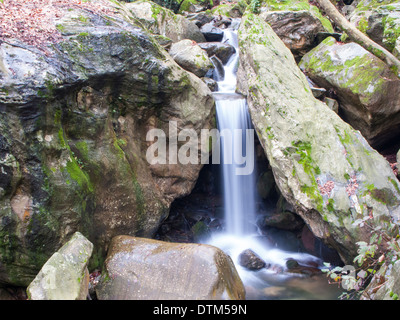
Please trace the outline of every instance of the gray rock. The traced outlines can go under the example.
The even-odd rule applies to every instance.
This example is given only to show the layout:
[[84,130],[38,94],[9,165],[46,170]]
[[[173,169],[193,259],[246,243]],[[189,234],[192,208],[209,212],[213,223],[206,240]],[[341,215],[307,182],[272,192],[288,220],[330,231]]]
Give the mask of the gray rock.
[[89,273],[87,268],[88,262],[91,256],[93,248],[93,244],[77,231],[70,240],[66,244],[50,257],[50,258],[44,265],[34,280],[30,284],[27,289],[28,297],[31,300],[86,300],[88,294],[89,278]]
[[239,264],[244,267],[250,270],[259,270],[265,267],[266,265],[265,261],[262,260],[255,252],[250,249],[247,249],[241,253],[238,258],[239,260]]
[[327,97],[325,97],[323,101],[331,110],[338,114],[339,110],[339,104],[337,100]]
[[214,17],[211,13],[203,12],[198,12],[200,13],[190,14],[187,17],[188,20],[192,21],[200,28],[205,24],[210,22],[213,21]]
[[320,87],[335,89],[345,120],[361,133],[373,147],[377,147],[400,134],[400,80],[389,68],[386,64],[356,43],[341,44],[332,38],[327,38],[317,47],[305,55],[299,65],[302,70]]
[[231,45],[226,43],[216,42],[208,42],[204,43],[200,43],[198,44],[202,49],[206,51],[209,57],[216,56],[220,59],[223,64],[226,64],[231,57],[236,51],[234,47]]
[[222,81],[223,80],[225,76],[225,72],[224,67],[222,62],[218,57],[214,56],[213,55],[210,59],[212,63],[214,68],[213,73],[213,78],[218,81]]
[[278,212],[271,215],[265,217],[263,220],[261,227],[265,228],[268,227],[272,227],[277,228],[283,230],[287,230],[291,231],[300,230],[304,225],[304,224],[303,220],[294,213],[288,211],[284,211],[282,212]]
[[147,1],[143,0],[125,4],[126,9],[121,10],[121,14],[126,14],[126,10],[143,24],[150,32],[170,38],[174,43],[184,39],[189,39],[198,42],[204,42],[205,39],[197,25],[183,16],[178,14],[175,14],[171,11],[151,1]]
[[167,299],[172,300],[235,299],[244,299],[245,291],[241,280],[230,257],[217,248],[210,245],[173,243],[159,241],[148,239],[123,236],[119,236],[112,239],[105,264],[102,278],[96,288],[98,300],[130,300],[134,299],[151,300]]
[[218,42],[222,40],[223,38],[224,33],[223,30],[217,27],[216,28],[212,22],[208,23],[206,23],[206,24],[202,26],[200,30],[204,36],[207,42],[214,42],[214,41]]
[[216,81],[213,79],[207,77],[203,77],[202,79],[204,83],[205,82],[211,91],[214,92],[218,90],[218,85],[217,81]]
[[213,68],[213,65],[205,51],[201,49],[201,47],[191,40],[186,39],[175,43],[171,47],[169,53],[174,60],[184,69],[193,73],[199,77],[204,77],[209,70]]
[[359,218],[369,215],[372,211],[375,218],[370,222],[374,225],[380,225],[381,219],[392,219],[398,222],[400,218],[400,185],[388,163],[380,154],[370,147],[363,137],[322,102],[314,98],[304,75],[298,67],[290,51],[274,32],[271,27],[256,15],[246,14],[242,19],[239,31],[240,66],[238,72],[238,83],[239,91],[246,95],[252,120],[275,177],[275,181],[281,193],[310,228],[314,235],[328,244],[338,252],[343,262],[352,263],[357,253],[357,241],[369,241],[371,236],[370,229],[358,227],[354,222]]
[[36,48],[17,42],[13,45],[3,42],[0,46],[0,75],[1,79],[0,100],[0,248],[0,282],[16,286],[28,286],[48,259],[78,230],[89,235],[93,244],[96,258],[104,259],[109,242],[115,234],[153,236],[168,213],[170,204],[178,197],[189,194],[195,185],[202,164],[175,164],[149,163],[153,155],[149,146],[158,138],[145,140],[150,129],[161,129],[168,140],[170,135],[169,124],[176,124],[179,130],[194,129],[200,137],[200,130],[214,127],[214,100],[208,86],[193,74],[182,69],[148,32],[130,23],[134,20],[122,3],[118,3],[119,10],[109,7],[116,14],[111,18],[72,6],[66,6],[53,25],[63,30],[61,42],[48,47],[48,55]]

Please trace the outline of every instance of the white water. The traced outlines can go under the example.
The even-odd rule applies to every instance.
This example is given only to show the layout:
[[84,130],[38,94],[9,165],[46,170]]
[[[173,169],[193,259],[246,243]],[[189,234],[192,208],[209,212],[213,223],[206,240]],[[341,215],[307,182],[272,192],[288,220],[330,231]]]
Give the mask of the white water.
[[[292,274],[276,272],[276,266],[285,272],[287,259],[292,258],[305,265],[310,263],[317,264],[321,263],[320,259],[305,253],[287,252],[274,247],[263,239],[257,231],[255,220],[256,216],[255,195],[257,195],[255,169],[251,175],[237,175],[236,170],[240,165],[224,163],[224,153],[227,145],[221,137],[222,173],[224,198],[225,226],[224,232],[212,235],[207,243],[220,248],[231,257],[246,288],[260,292],[271,286],[278,286],[282,291],[286,290],[282,283],[295,276]],[[233,148],[229,151],[234,153],[238,147],[247,160],[255,163],[254,151],[247,155],[245,146],[241,147],[245,136],[245,130],[252,128],[251,120],[248,112],[246,99],[240,95],[236,94],[236,74],[239,58],[238,49],[237,30],[226,29],[223,41],[231,44],[236,48],[236,52],[224,67],[225,75],[224,79],[218,82],[218,92],[215,93],[218,128],[220,132],[224,129],[243,129],[243,135],[233,140]],[[263,269],[255,272],[244,268],[238,264],[238,257],[245,249],[250,249],[263,259],[267,264],[275,266],[275,269]],[[247,298],[265,299],[269,297],[258,294],[247,294]],[[237,19],[233,22],[238,26]]]
[[[228,233],[242,236],[254,232],[255,214],[255,177],[254,164],[254,134],[251,128],[251,121],[248,114],[246,100],[240,96],[238,97],[234,95],[232,100],[226,97],[220,100],[216,100],[217,118],[219,132],[229,129],[231,140],[221,137],[222,157],[222,174],[224,194],[224,208],[226,220],[226,230]],[[234,155],[241,155],[245,164],[239,165],[236,161],[238,157]],[[251,174],[238,174],[244,171],[248,171],[251,170]],[[248,148],[249,139],[253,148]],[[225,154],[227,150],[230,154]],[[246,133],[249,135],[247,138]]]

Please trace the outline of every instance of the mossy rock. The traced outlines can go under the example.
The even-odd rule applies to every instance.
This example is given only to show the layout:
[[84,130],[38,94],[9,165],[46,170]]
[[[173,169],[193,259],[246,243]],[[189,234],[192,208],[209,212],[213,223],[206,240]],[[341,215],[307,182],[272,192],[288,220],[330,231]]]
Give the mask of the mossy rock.
[[326,88],[334,88],[338,95],[339,102],[348,122],[355,128],[359,130],[372,146],[378,147],[388,141],[397,134],[400,121],[400,113],[397,107],[400,103],[397,94],[393,95],[391,99],[387,98],[390,93],[400,92],[400,81],[387,65],[356,43],[340,44],[331,37],[326,39],[317,47],[305,55],[299,65],[318,86]]
[[[243,18],[238,32],[239,36],[240,64],[238,72],[238,87],[240,92],[246,95],[253,124],[267,157],[275,177],[275,181],[281,193],[310,228],[314,235],[336,250],[344,263],[352,263],[357,253],[357,241],[369,241],[371,235],[369,229],[360,228],[354,224],[357,217],[368,216],[372,209],[374,217],[373,224],[388,227],[387,221],[400,221],[400,191],[399,184],[386,160],[373,149],[362,136],[322,102],[314,98],[305,75],[301,72],[289,50],[274,32],[271,27],[255,14],[246,13]],[[384,203],[368,192],[371,184],[378,190],[387,190],[395,200]]]
[[320,11],[316,6],[312,5],[311,6],[307,0],[284,0],[280,1],[270,0],[263,0],[260,5],[260,12],[287,11],[304,11],[302,10],[308,11],[316,18],[320,21],[324,28],[326,32],[333,33],[334,31],[330,20],[323,16]]

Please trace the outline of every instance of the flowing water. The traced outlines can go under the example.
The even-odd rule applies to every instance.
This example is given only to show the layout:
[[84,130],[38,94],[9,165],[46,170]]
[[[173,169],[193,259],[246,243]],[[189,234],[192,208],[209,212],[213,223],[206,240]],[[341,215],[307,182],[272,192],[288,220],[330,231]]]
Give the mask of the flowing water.
[[[217,74],[218,90],[214,95],[216,102],[217,123],[221,136],[222,174],[225,220],[226,225],[223,232],[213,235],[205,242],[220,248],[230,255],[246,288],[246,299],[336,299],[339,294],[338,289],[329,285],[325,274],[315,275],[311,277],[288,272],[286,265],[288,259],[294,259],[301,264],[307,267],[317,268],[322,266],[322,261],[318,258],[306,253],[284,251],[271,245],[261,237],[256,226],[256,175],[254,147],[254,134],[246,100],[243,96],[236,94],[236,73],[239,60],[237,37],[237,29],[240,19],[233,19],[233,28],[225,29],[223,42],[227,42],[236,48],[236,52],[224,66],[224,74]],[[266,262],[269,267],[256,271],[251,271],[238,264],[239,255],[246,249],[250,249]],[[223,131],[232,133],[223,136]]]

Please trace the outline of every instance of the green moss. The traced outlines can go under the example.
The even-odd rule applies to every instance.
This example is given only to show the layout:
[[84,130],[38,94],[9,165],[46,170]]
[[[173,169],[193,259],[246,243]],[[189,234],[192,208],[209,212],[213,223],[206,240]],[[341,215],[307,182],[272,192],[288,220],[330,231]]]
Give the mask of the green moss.
[[368,21],[366,17],[362,17],[359,22],[357,27],[359,30],[365,34],[367,33],[368,27]]
[[61,25],[62,24],[57,24],[56,27],[57,30],[61,32],[64,32],[66,30],[65,26]]
[[86,141],[80,141],[76,143],[75,142],[75,147],[79,150],[80,156],[86,160],[89,160],[89,153],[88,146]]
[[330,198],[328,201],[327,207],[328,211],[333,212],[335,211],[334,206],[334,200]]
[[82,170],[78,164],[74,157],[71,157],[71,160],[67,162],[66,167],[66,169],[73,180],[77,182],[77,183],[83,190],[87,190],[90,193],[94,192],[93,191],[93,185],[92,185],[88,176],[87,173]]
[[384,5],[387,5],[398,2],[398,0],[363,0],[359,2],[356,8],[357,8],[357,11],[369,11],[372,9],[377,8]]
[[[319,175],[321,172],[319,167],[315,165],[312,159],[312,147],[310,143],[301,141],[297,141],[292,143],[295,151],[294,151],[299,157],[298,163],[302,165],[305,173],[309,176],[310,181],[310,185],[302,185],[300,189],[304,193],[311,199],[313,200],[317,210],[322,214],[324,206],[323,198],[320,192],[318,184],[316,179],[316,175]],[[288,154],[293,152],[292,148],[287,148]]]
[[389,178],[389,180],[392,184],[398,193],[400,194],[400,192],[399,183],[393,179],[391,178]]
[[336,78],[342,88],[346,88],[350,90],[354,93],[360,95],[361,99],[367,101],[378,91],[382,89],[386,81],[381,75],[386,65],[378,59],[373,60],[371,56],[367,51],[362,55],[356,57],[339,64],[332,61],[329,48],[321,48],[322,45],[328,47],[336,44],[335,38],[329,37],[323,41],[321,45],[310,52],[307,59],[303,60],[302,64],[305,69],[315,73],[322,73],[329,74]]
[[398,19],[388,16],[384,16],[382,19],[382,24],[384,29],[383,36],[383,41],[386,47],[392,52],[395,47],[396,41],[400,36],[400,19],[396,18]]

